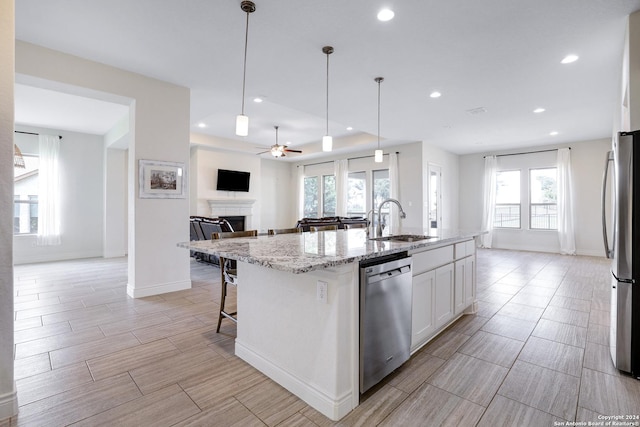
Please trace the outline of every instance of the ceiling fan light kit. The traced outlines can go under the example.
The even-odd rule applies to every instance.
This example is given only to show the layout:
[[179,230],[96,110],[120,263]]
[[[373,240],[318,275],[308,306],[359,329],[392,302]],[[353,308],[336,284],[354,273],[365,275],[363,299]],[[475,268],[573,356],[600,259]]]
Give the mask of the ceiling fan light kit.
[[255,11],[255,3],[249,0],[243,0],[241,3],[241,8],[246,14],[245,40],[243,72],[242,95],[242,107],[241,114],[236,117],[236,135],[241,136],[248,136],[249,118],[244,114],[245,98],[246,74],[246,68],[248,44],[249,15]]
[[302,150],[296,150],[288,149],[286,145],[279,145],[278,140],[278,132],[279,126],[275,125],[274,128],[276,132],[276,139],[275,144],[271,146],[268,150],[257,153],[257,155],[265,154],[266,153],[270,153],[273,157],[278,158],[286,156],[285,152],[302,153]]

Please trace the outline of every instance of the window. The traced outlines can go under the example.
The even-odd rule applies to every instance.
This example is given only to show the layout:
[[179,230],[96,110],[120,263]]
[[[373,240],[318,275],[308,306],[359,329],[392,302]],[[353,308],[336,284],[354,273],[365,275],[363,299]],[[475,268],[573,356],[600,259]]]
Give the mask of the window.
[[534,229],[553,230],[557,229],[557,172],[556,168],[546,168],[542,169],[531,169],[529,182],[530,186],[530,228]]
[[322,200],[323,212],[322,216],[325,217],[336,216],[336,184],[334,175],[324,175],[323,178],[323,196]]
[[[335,216],[336,208],[336,198],[335,175],[325,175],[321,177],[317,176],[304,177],[304,217],[311,218],[318,218],[322,217]],[[320,205],[322,208],[321,212],[319,209]]]
[[496,204],[494,224],[495,228],[521,228],[521,222],[520,184],[520,170],[514,170],[512,171],[498,171],[496,177]]
[[309,218],[318,218],[318,213],[319,200],[318,193],[319,187],[318,183],[318,179],[317,175],[312,177],[304,177],[304,206],[303,211],[304,217]]
[[[389,169],[380,170],[349,172],[347,183],[347,197],[346,216],[353,217],[359,216],[364,217],[371,208],[376,208],[384,200],[390,197],[390,188]],[[335,175],[321,175],[322,172],[318,171],[318,175],[304,177],[304,201],[303,216],[309,218],[316,218],[337,216],[337,192]],[[383,210],[383,220],[387,219],[390,208],[387,204]]]
[[[390,187],[389,172],[388,168],[383,170],[373,170],[373,180],[372,197],[374,209],[378,207],[382,202],[390,197]],[[388,217],[390,212],[391,205],[386,203],[382,210],[382,224],[388,224],[389,222]],[[374,227],[377,226],[377,210],[374,215],[373,222]]]
[[14,168],[14,234],[36,234],[38,231],[38,182],[39,156],[29,155],[22,154],[25,161],[25,168]]
[[353,172],[348,175],[347,206],[347,216],[362,216],[366,215],[366,172]]

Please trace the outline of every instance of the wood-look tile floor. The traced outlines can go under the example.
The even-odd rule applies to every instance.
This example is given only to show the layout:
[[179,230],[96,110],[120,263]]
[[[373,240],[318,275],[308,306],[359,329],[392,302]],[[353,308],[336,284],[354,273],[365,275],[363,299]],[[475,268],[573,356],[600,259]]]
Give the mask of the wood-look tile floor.
[[0,421],[0,427],[19,426],[319,426],[342,425],[427,426],[446,425],[469,426],[551,426],[560,421],[600,421],[599,416],[640,416],[640,382],[614,370],[608,352],[609,310],[609,263],[606,259],[496,250],[478,251],[478,313],[461,318],[362,398],[360,406],[335,424],[234,355],[235,324],[224,320],[221,334],[215,332],[219,299],[219,273],[216,267],[192,262],[193,289],[135,300],[126,296],[127,259],[93,259],[15,266],[15,371],[20,409],[19,416]]

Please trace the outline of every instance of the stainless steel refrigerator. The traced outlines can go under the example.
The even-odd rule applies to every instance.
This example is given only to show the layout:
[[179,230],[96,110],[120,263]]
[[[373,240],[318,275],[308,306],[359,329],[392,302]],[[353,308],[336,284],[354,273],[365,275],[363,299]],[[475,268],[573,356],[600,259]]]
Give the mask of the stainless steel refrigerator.
[[[603,211],[603,235],[607,257],[613,260],[611,270],[611,303],[610,352],[615,368],[640,379],[640,131],[619,133],[613,142],[613,151],[608,153],[603,180],[602,205]],[[606,206],[606,191],[609,186],[608,177],[612,177],[612,225],[613,235],[610,243],[607,235]],[[610,164],[614,168],[608,171]]]

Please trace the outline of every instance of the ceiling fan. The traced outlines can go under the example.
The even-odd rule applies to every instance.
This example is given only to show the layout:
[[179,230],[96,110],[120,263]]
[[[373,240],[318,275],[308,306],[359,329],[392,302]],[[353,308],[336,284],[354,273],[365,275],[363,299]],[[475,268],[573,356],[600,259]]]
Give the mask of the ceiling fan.
[[296,150],[288,149],[286,145],[278,145],[278,130],[279,126],[274,126],[276,133],[276,143],[267,150],[256,154],[259,155],[266,153],[271,153],[272,156],[278,158],[286,156],[285,152],[302,153],[302,150]]

